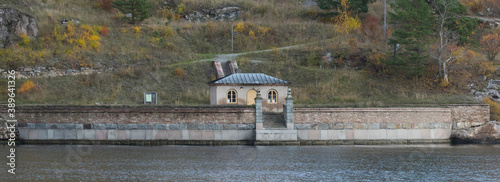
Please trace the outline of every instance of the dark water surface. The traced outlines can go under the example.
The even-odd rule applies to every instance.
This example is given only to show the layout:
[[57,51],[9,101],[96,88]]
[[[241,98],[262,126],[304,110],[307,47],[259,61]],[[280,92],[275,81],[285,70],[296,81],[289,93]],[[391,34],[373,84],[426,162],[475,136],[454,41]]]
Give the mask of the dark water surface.
[[208,181],[358,181],[363,180],[392,181],[396,180],[453,181],[500,181],[500,145],[464,145],[460,146],[440,145],[403,145],[381,146],[215,146],[163,146],[145,147],[141,146],[71,145],[23,145],[16,148],[16,175],[7,174],[7,164],[8,146],[0,146],[0,163],[0,181],[116,181],[120,180],[131,181],[155,181],[159,180],[186,181],[199,180]]

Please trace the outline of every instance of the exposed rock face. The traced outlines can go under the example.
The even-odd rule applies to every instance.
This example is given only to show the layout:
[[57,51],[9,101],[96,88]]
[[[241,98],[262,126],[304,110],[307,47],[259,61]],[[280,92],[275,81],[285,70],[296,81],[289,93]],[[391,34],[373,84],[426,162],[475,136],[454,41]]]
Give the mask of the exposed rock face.
[[500,143],[500,125],[497,124],[496,121],[491,121],[481,126],[473,128],[467,129],[457,130],[453,130],[450,138],[452,139],[453,143]]
[[203,9],[199,11],[195,11],[191,13],[184,15],[184,19],[188,21],[197,22],[201,22],[210,20],[217,21],[232,21],[236,20],[242,12],[242,10],[238,7],[223,7],[225,8],[213,9]]
[[10,42],[15,40],[19,35],[25,34],[30,37],[38,36],[38,29],[36,20],[32,17],[23,13],[22,13],[17,10],[8,8],[9,9],[0,9],[0,48],[4,47]]
[[478,89],[473,86],[469,86],[471,87],[471,93],[477,101],[481,102],[484,97],[488,97],[493,100],[495,100],[498,102],[500,102],[500,91],[499,93],[500,87],[500,80],[490,80],[487,87],[483,89],[477,90],[475,89]]

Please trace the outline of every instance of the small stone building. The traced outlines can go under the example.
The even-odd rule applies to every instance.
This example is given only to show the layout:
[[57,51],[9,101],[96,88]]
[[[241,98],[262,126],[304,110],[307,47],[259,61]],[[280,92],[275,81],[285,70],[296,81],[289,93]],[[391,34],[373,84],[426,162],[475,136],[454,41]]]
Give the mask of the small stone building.
[[283,104],[285,104],[285,98],[287,94],[288,87],[290,83],[286,81],[261,73],[235,73],[228,76],[209,82],[210,90],[210,105],[251,105],[255,104],[255,98],[259,90],[264,101],[262,101],[263,111],[272,112],[283,112]]

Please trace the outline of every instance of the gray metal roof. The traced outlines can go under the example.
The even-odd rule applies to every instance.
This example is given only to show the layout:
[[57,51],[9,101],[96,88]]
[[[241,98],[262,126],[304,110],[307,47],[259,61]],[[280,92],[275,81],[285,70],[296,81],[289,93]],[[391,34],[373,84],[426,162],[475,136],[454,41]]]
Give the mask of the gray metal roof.
[[289,82],[284,80],[280,79],[261,73],[235,73],[230,75],[211,82],[209,83],[222,84],[289,84]]

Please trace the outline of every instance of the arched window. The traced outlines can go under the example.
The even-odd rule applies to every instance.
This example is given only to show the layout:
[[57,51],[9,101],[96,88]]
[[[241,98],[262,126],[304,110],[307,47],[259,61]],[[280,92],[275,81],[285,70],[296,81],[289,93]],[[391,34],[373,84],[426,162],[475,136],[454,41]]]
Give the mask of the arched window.
[[237,103],[237,92],[234,90],[229,90],[227,93],[227,103]]
[[271,103],[276,104],[277,102],[277,91],[275,90],[270,90],[268,93],[268,103]]

